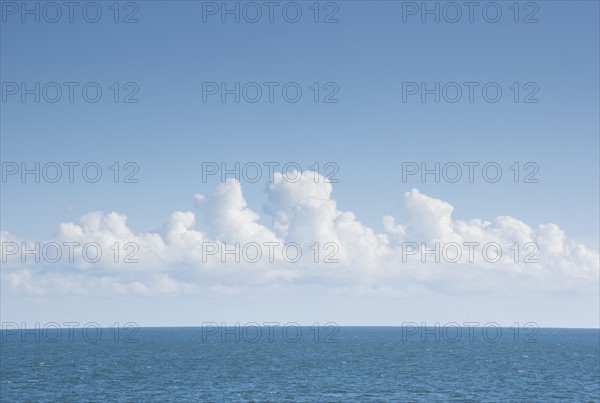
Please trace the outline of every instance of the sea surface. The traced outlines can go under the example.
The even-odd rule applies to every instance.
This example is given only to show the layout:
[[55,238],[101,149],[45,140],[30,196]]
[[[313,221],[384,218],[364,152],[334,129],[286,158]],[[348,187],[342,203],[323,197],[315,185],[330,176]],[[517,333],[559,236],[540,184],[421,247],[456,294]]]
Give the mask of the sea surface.
[[596,329],[520,329],[519,335],[511,328],[495,329],[469,328],[451,329],[395,327],[338,327],[333,326],[299,327],[236,327],[224,328],[207,326],[192,328],[153,328],[101,329],[101,334],[95,328],[54,331],[50,329],[24,332],[10,329],[2,331],[0,362],[0,397],[3,402],[34,401],[57,402],[207,401],[336,402],[400,401],[600,401],[600,331]]

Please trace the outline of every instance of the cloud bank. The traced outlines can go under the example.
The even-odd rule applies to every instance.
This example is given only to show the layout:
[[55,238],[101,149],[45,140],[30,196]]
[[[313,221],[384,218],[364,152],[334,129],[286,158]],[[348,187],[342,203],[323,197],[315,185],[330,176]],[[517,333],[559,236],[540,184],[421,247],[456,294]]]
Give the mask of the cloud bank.
[[378,233],[358,220],[352,212],[339,210],[332,196],[332,185],[316,173],[307,170],[293,184],[277,173],[268,187],[264,211],[271,219],[269,226],[261,224],[259,214],[248,207],[240,183],[231,179],[219,185],[212,195],[195,194],[197,212],[173,212],[158,230],[135,234],[128,226],[125,214],[92,212],[81,217],[78,222],[61,223],[55,236],[45,241],[23,240],[6,230],[0,233],[3,263],[1,272],[3,288],[11,293],[41,296],[55,293],[81,295],[99,294],[166,295],[195,294],[208,291],[219,293],[239,293],[249,288],[266,290],[293,285],[320,284],[332,292],[402,296],[442,293],[446,294],[538,291],[596,295],[600,278],[599,253],[573,241],[555,224],[539,225],[536,229],[511,216],[500,216],[492,221],[477,219],[454,221],[452,204],[428,196],[415,189],[406,192],[401,202],[403,222],[390,215],[382,217],[383,233]]

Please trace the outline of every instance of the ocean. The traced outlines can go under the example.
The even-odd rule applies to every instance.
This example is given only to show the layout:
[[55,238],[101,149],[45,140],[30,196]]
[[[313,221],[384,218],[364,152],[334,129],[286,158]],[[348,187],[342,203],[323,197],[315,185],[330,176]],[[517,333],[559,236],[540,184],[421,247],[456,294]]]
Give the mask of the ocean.
[[297,326],[275,327],[267,326],[228,327],[210,326],[182,328],[108,328],[24,330],[3,329],[0,362],[0,397],[3,402],[35,401],[52,402],[131,402],[156,401],[189,402],[193,401],[222,402],[248,401],[269,402],[494,401],[600,401],[600,331],[596,329],[541,329],[517,332],[513,329],[375,327]]

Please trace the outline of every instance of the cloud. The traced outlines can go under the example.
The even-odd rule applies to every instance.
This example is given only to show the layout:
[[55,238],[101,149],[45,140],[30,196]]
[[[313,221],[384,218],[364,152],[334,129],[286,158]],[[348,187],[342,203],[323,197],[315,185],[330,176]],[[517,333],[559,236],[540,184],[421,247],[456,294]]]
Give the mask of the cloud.
[[[248,207],[240,183],[231,179],[219,185],[212,195],[195,194],[197,212],[174,212],[158,230],[144,233],[134,233],[128,226],[125,214],[92,212],[81,217],[78,222],[60,223],[56,236],[44,241],[24,241],[6,230],[0,233],[3,257],[2,284],[10,292],[31,295],[45,295],[56,292],[84,295],[96,294],[175,295],[200,293],[205,290],[234,292],[246,288],[270,289],[289,285],[320,284],[335,292],[390,295],[411,295],[430,292],[453,294],[467,291],[484,293],[508,290],[535,290],[598,293],[599,253],[569,239],[556,224],[545,224],[534,228],[513,217],[501,216],[491,221],[478,219],[456,220],[452,218],[454,207],[448,202],[430,197],[415,189],[406,192],[401,202],[403,222],[390,215],[383,216],[383,233],[378,233],[359,221],[353,212],[339,210],[332,196],[332,185],[321,176],[310,171],[300,175],[298,181],[292,183],[279,174],[266,186],[267,199],[263,208],[272,220],[269,226],[260,223],[260,215]],[[57,244],[63,256],[58,263],[48,262],[56,256]],[[38,250],[40,263],[35,262],[34,250]],[[23,248],[31,252],[24,256]]]
[[249,242],[256,241],[260,242],[277,240],[274,234],[267,228],[257,223],[260,216],[248,208],[239,182],[232,179],[230,179],[218,186],[216,191],[212,196],[208,198],[200,194],[195,195],[197,208],[203,213],[203,217],[210,233],[217,239],[227,242]]

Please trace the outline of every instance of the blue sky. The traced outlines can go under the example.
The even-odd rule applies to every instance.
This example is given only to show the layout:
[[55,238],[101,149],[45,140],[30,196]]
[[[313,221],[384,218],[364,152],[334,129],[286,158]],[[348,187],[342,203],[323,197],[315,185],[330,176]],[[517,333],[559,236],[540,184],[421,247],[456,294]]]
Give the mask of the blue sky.
[[[382,1],[336,2],[338,23],[313,23],[309,2],[300,2],[304,17],[296,24],[288,23],[276,12],[274,22],[221,22],[218,16],[207,16],[207,23],[202,22],[202,1],[138,1],[137,24],[113,23],[109,3],[102,3],[104,17],[96,24],[87,23],[76,13],[74,23],[21,22],[14,15],[3,15],[1,30],[1,82],[98,82],[103,89],[103,98],[97,103],[84,102],[77,91],[75,102],[20,102],[17,94],[1,104],[1,161],[6,162],[98,162],[105,170],[101,182],[22,183],[11,179],[2,184],[1,229],[24,239],[46,240],[56,235],[60,222],[74,222],[90,211],[116,212],[127,215],[129,228],[140,234],[159,228],[172,212],[194,210],[194,193],[212,194],[220,181],[214,178],[202,184],[202,162],[296,162],[306,170],[315,163],[335,162],[339,168],[332,194],[340,210],[352,211],[360,222],[380,233],[383,215],[403,216],[399,208],[404,194],[413,188],[454,205],[453,218],[493,220],[498,216],[511,216],[532,226],[551,223],[558,225],[569,239],[597,251],[599,214],[599,5],[593,1],[538,1],[537,23],[515,23],[509,2],[499,2],[504,14],[498,23],[488,23],[476,11],[474,23],[420,22],[417,15],[402,23],[402,2]],[[499,183],[488,183],[478,176],[475,183],[402,182],[402,162],[497,162],[505,171]],[[274,102],[219,102],[217,95],[202,103],[202,82],[299,82],[304,94],[298,103],[286,103],[279,94]],[[478,91],[472,104],[464,97],[457,103],[420,102],[417,95],[402,103],[402,82],[448,83],[497,82],[504,91],[498,103],[485,102]],[[256,184],[240,183],[249,207],[261,215],[259,222],[268,226],[272,220],[262,212],[267,198],[264,181]],[[111,183],[108,167],[116,161],[137,163],[139,184]],[[513,183],[508,167],[515,163],[537,163],[539,183]],[[110,84],[133,82],[139,86],[138,103],[113,103]],[[337,83],[339,103],[312,102],[312,83]],[[512,101],[511,84],[536,83],[538,103],[528,103]],[[521,20],[530,12],[522,1]],[[579,322],[588,324],[598,320],[582,318]]]

